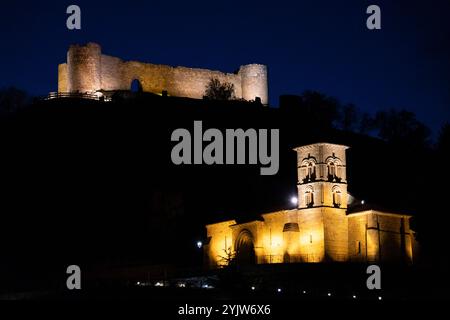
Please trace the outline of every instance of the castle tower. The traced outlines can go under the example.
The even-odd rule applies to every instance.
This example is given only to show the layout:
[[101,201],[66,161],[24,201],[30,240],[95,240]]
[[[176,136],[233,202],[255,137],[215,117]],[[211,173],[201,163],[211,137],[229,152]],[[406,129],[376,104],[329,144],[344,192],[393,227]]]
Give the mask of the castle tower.
[[317,143],[296,148],[298,173],[298,211],[304,224],[304,239],[309,237],[309,244],[304,246],[304,251],[313,256],[316,261],[344,261],[348,259],[348,224],[346,215],[347,203],[346,150],[348,146],[326,143]]
[[267,72],[267,68],[265,65],[257,64],[242,65],[239,70],[239,75],[241,76],[242,96],[243,100],[255,100],[258,96],[261,100],[262,105],[268,105],[268,89]]
[[100,45],[93,43],[89,43],[85,46],[75,45],[70,46],[67,56],[67,91],[72,92],[78,92],[83,93],[87,92],[92,93],[100,89],[101,89],[101,49]]

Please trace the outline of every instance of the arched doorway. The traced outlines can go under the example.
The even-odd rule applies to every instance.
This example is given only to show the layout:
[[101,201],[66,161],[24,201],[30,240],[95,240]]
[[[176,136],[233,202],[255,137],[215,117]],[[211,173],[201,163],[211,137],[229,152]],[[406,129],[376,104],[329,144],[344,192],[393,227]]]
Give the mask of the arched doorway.
[[236,259],[236,265],[250,265],[256,263],[256,257],[254,247],[254,240],[253,236],[250,231],[246,230],[242,230],[239,235],[235,243]]
[[141,92],[143,91],[141,82],[137,79],[134,79],[131,83],[130,91],[133,92]]

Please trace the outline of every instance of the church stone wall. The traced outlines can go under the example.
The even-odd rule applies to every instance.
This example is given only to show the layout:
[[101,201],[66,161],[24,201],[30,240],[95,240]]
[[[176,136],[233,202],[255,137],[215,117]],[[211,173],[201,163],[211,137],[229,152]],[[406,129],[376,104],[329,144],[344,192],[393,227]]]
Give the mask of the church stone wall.
[[215,268],[221,265],[221,257],[225,256],[225,250],[228,250],[228,248],[233,248],[234,244],[232,234],[232,229],[229,227],[237,223],[235,220],[232,220],[213,224],[206,226],[207,232],[208,243],[204,244],[204,252],[206,265],[210,268]]
[[346,214],[345,210],[341,209],[329,208],[323,208],[324,232],[324,243],[327,261],[348,261],[348,223]]
[[[290,211],[286,210],[263,215],[264,223],[263,221],[264,230],[262,234],[263,241],[261,243],[264,249],[264,261],[267,263],[282,263],[284,260],[284,255],[287,253],[292,255],[299,254],[299,248],[294,246],[294,238],[296,238],[298,244],[299,237],[299,233],[286,235],[283,231],[285,223],[298,223],[298,218],[295,210]],[[288,246],[290,242],[291,246]]]
[[348,216],[348,251],[349,257],[351,261],[360,262],[365,261],[366,257],[366,233],[367,215],[357,215],[355,216]]
[[393,216],[379,215],[378,218],[380,231],[381,259],[383,261],[404,261],[411,262],[412,257],[411,236],[407,219]]
[[75,45],[70,46],[67,56],[67,63],[59,66],[58,91],[79,92],[88,92],[92,93],[101,90],[111,91],[116,90],[129,90],[133,80],[139,80],[142,86],[143,91],[159,94],[166,90],[168,95],[201,99],[205,95],[206,86],[212,78],[217,79],[222,83],[227,82],[234,85],[236,99],[255,100],[258,96],[263,104],[268,104],[267,66],[258,64],[242,65],[237,73],[226,73],[218,71],[197,68],[177,67],[132,61],[124,61],[118,58],[101,54],[101,46],[94,43],[90,43],[84,46]]
[[325,260],[324,229],[324,221],[322,211],[320,208],[303,209],[299,215],[300,241],[300,250],[306,262],[320,262]]
[[[409,216],[387,214],[374,211],[370,211],[363,213],[348,215],[349,237],[348,249],[351,261],[363,261],[367,259],[369,261],[412,262],[413,252],[413,234],[409,227]],[[361,251],[359,252],[359,242]]]

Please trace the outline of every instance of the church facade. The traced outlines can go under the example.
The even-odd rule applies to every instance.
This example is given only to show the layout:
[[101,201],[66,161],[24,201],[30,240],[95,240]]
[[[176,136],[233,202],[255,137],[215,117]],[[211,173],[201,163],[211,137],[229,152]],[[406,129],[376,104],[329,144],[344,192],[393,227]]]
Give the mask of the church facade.
[[359,209],[348,210],[356,201],[347,191],[346,151],[348,146],[326,143],[317,143],[297,148],[298,199],[297,208],[261,214],[259,219],[238,224],[236,220],[229,220],[207,225],[207,240],[204,246],[204,252],[209,268],[223,267],[233,262],[240,265],[251,264],[284,263],[355,262],[413,263],[415,249],[417,245],[414,238],[414,234],[409,225],[411,216],[372,208],[364,205],[352,206]]

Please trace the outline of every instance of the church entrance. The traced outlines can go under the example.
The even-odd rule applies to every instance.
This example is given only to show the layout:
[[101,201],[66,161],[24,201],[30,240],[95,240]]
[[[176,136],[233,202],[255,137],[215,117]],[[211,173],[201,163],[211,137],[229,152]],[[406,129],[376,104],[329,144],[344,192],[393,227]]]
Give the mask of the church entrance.
[[242,230],[237,239],[235,244],[236,256],[236,264],[239,266],[256,264],[256,257],[254,247],[254,241],[253,236],[250,231],[246,230]]

